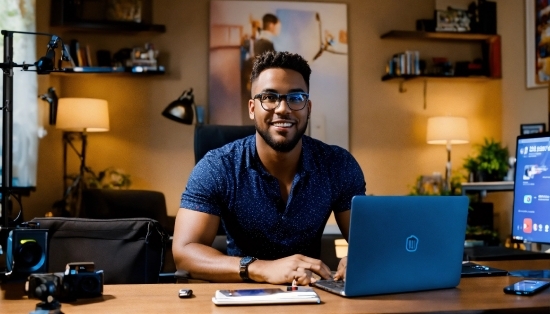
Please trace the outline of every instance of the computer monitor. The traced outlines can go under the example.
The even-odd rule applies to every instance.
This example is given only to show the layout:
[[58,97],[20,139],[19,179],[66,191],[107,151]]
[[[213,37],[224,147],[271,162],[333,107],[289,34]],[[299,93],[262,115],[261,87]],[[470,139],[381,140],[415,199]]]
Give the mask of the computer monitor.
[[512,239],[516,242],[524,242],[546,244],[550,243],[550,133],[537,133],[518,136],[517,141],[513,210],[512,219]]

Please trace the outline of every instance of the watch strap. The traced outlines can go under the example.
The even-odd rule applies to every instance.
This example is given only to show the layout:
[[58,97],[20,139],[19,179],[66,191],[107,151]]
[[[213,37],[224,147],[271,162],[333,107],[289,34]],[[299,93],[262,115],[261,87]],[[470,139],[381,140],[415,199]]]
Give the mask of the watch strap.
[[248,256],[241,258],[240,265],[239,274],[242,280],[244,281],[248,281],[248,282],[252,281],[249,277],[249,275],[248,268],[250,264],[257,260],[257,258]]

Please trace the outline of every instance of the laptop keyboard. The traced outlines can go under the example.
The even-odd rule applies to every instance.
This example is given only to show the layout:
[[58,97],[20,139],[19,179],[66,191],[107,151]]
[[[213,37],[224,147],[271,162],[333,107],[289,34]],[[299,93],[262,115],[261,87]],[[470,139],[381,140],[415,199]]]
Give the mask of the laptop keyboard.
[[319,280],[317,282],[328,288],[339,289],[343,289],[344,287],[345,282],[342,280]]

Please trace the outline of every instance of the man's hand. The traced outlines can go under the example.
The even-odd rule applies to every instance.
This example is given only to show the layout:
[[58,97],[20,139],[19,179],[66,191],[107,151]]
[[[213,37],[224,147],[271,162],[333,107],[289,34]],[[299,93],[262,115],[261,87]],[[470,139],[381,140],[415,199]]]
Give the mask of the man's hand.
[[340,260],[337,271],[334,277],[335,280],[345,280],[345,277],[347,265],[347,255]]
[[312,277],[312,273],[316,273],[321,277],[325,279],[329,279],[331,275],[330,268],[321,261],[317,259],[310,258],[303,255],[298,254],[272,261],[258,260],[249,265],[249,276],[252,280],[260,282],[267,282],[273,284],[279,284],[292,283],[294,279],[298,285],[307,285],[316,280]]

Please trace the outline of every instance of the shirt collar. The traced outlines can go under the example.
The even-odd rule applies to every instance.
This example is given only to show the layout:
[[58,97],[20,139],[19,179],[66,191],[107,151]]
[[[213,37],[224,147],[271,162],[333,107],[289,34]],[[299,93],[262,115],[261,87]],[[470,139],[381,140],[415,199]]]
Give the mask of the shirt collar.
[[[298,172],[301,176],[313,172],[317,171],[317,167],[315,161],[312,150],[313,139],[308,136],[304,135],[302,137],[302,150],[299,163]],[[257,152],[256,147],[256,136],[252,134],[250,141],[248,141],[247,149],[250,151],[247,154],[247,160],[246,164],[248,169],[256,171],[263,174],[269,174],[262,165]]]

